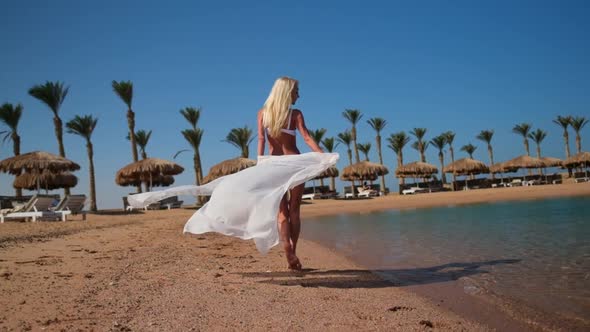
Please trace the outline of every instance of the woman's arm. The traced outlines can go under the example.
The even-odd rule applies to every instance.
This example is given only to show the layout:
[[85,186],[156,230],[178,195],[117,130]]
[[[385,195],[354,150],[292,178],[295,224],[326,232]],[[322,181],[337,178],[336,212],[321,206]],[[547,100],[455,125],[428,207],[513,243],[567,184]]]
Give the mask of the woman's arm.
[[264,155],[265,147],[265,132],[262,120],[262,111],[261,109],[258,113],[257,121],[258,125],[258,156]]
[[296,117],[296,123],[297,127],[303,138],[305,142],[314,152],[318,152],[323,153],[324,151],[320,148],[318,144],[311,136],[306,128],[303,115],[301,111],[296,111],[295,115]]

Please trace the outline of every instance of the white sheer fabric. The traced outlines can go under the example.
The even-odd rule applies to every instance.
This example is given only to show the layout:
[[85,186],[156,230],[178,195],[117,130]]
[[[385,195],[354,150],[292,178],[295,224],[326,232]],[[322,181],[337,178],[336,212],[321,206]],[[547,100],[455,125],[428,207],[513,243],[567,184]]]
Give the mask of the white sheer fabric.
[[270,156],[260,156],[257,165],[234,174],[219,178],[205,185],[199,186],[190,185],[176,187],[164,190],[128,196],[128,200],[131,206],[140,208],[168,197],[179,195],[211,195],[210,200],[189,219],[184,228],[185,233],[201,234],[208,232],[216,232],[244,239],[253,239],[258,250],[264,254],[279,242],[277,222],[280,200],[288,190],[315,177],[336,163],[339,157],[338,153],[321,153],[312,152],[298,155]]

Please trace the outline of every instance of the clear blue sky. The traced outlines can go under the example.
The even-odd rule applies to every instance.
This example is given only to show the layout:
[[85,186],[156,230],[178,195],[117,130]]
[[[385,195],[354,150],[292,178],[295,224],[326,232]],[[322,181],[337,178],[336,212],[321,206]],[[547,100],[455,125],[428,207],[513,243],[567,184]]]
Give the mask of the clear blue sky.
[[[119,207],[127,189],[115,186],[114,173],[131,161],[124,105],[112,91],[111,80],[133,80],[136,129],[154,130],[147,151],[149,156],[171,159],[175,152],[189,147],[179,132],[189,126],[178,111],[185,106],[203,106],[200,125],[205,131],[201,151],[205,170],[219,161],[237,156],[238,150],[222,140],[232,127],[255,126],[256,111],[261,107],[275,78],[284,74],[299,79],[301,99],[297,106],[303,110],[309,128],[327,128],[330,137],[348,128],[348,124],[341,114],[345,108],[359,108],[365,115],[359,127],[359,142],[374,142],[374,133],[364,120],[379,116],[389,121],[384,134],[426,126],[428,140],[446,130],[456,131],[455,149],[470,142],[478,146],[475,157],[487,161],[486,147],[474,137],[481,129],[494,129],[495,159],[501,161],[523,153],[522,139],[510,132],[515,123],[527,122],[549,132],[542,146],[544,156],[565,157],[560,128],[551,122],[558,115],[590,115],[590,20],[590,4],[586,1],[494,1],[483,4],[478,1],[424,1],[410,4],[398,2],[319,1],[265,2],[121,1],[57,1],[4,2],[0,9],[2,50],[0,54],[0,102],[22,103],[25,107],[19,130],[22,138],[22,153],[38,149],[58,153],[50,109],[26,93],[31,86],[49,81],[63,81],[71,88],[59,114],[65,122],[77,115],[92,114],[100,119],[93,135],[99,208]],[[76,193],[88,193],[87,155],[82,138],[64,132],[66,155],[81,165]],[[176,178],[176,184],[193,183],[192,153],[183,153],[175,160],[187,170]],[[0,174],[0,194],[13,194],[12,177]],[[395,160],[392,150],[384,149],[384,157],[393,174]],[[1,160],[12,155],[11,141],[0,146]],[[406,162],[419,159],[418,153],[408,146],[404,153]],[[582,130],[583,148],[590,146],[590,125]],[[438,165],[435,148],[427,150],[427,160]],[[346,150],[340,146],[341,166],[346,164]],[[255,140],[251,146],[251,158],[256,156]],[[377,160],[375,147],[370,158]],[[389,186],[393,186],[393,177],[388,177]],[[575,150],[572,132],[570,146]]]

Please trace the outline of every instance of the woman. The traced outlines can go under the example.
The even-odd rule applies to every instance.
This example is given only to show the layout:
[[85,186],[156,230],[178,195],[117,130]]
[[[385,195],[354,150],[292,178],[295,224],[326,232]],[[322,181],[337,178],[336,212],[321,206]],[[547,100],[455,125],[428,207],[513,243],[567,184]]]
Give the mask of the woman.
[[[264,155],[266,139],[269,142],[269,155],[289,155],[300,154],[296,144],[296,129],[298,129],[306,144],[315,152],[323,152],[307,131],[302,111],[290,108],[299,99],[299,92],[298,81],[288,77],[280,77],[275,83],[263,107],[258,113],[258,156]],[[300,208],[304,186],[304,184],[300,184],[289,191],[281,200],[278,217],[279,234],[288,263],[290,269],[301,270],[301,264],[296,254],[296,248],[301,226],[300,215]]]
[[[340,156],[336,153],[323,153],[310,136],[305,126],[302,113],[289,107],[298,99],[297,81],[289,78],[279,78],[275,84],[258,117],[259,133],[258,161],[256,166],[217,179],[204,185],[197,186],[191,185],[180,186],[160,191],[144,193],[128,196],[129,203],[134,207],[141,208],[172,196],[183,195],[210,195],[210,200],[193,214],[184,227],[184,233],[199,234],[215,232],[244,239],[252,239],[260,253],[265,254],[274,246],[282,242],[286,253],[290,269],[301,269],[301,264],[295,253],[300,227],[299,210],[304,183],[314,178],[337,163]],[[295,144],[295,128],[299,129],[306,142],[315,152],[300,154]],[[266,138],[269,143],[269,155],[263,155]]]

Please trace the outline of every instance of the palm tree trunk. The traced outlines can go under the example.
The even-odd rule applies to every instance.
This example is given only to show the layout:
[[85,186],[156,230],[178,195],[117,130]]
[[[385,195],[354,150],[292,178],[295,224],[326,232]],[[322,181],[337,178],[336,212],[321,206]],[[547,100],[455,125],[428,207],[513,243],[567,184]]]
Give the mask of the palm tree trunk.
[[93,211],[97,211],[96,193],[95,174],[93,159],[93,146],[90,140],[88,140],[87,143],[87,150],[89,161],[89,166],[90,188],[90,210]]
[[[541,157],[541,153],[540,144],[537,143],[537,151],[536,149],[537,154],[537,158],[540,159]],[[538,171],[539,171],[539,175],[542,175],[542,168],[539,168]]]
[[577,131],[576,134],[576,143],[577,153],[581,153],[582,152],[581,143],[581,137],[579,131]]
[[[455,160],[454,157],[454,150],[452,146],[450,146],[449,149],[451,156],[451,161],[453,164]],[[453,173],[453,181],[452,186],[451,186],[453,191],[455,191],[456,175],[454,171]]]
[[324,181],[323,180],[325,179],[321,178],[320,181],[320,186],[323,187],[324,185]]
[[[12,133],[13,147],[13,151],[15,156],[21,155],[20,154],[20,137],[15,130]],[[15,191],[16,197],[21,197],[22,195],[22,189],[20,188],[16,188]],[[20,174],[20,170],[16,175],[17,176],[21,175]]]
[[250,147],[246,146],[242,148],[242,158],[248,158],[249,156],[249,148]]
[[330,191],[335,191],[335,177],[331,177],[330,184]]
[[142,158],[143,160],[147,159],[147,155],[145,151],[143,151],[141,152]]
[[439,155],[439,161],[441,165],[441,180],[444,185],[446,183],[446,179],[444,171],[444,156],[442,152],[439,152],[438,157]]
[[567,130],[564,130],[563,136],[564,138],[565,147],[566,159],[570,157],[569,139],[569,136]]
[[354,125],[352,128],[352,136],[354,147],[356,162],[357,163],[361,162],[360,161],[359,153],[357,145],[357,137],[356,128]]
[[[130,107],[127,112],[127,116],[129,132],[129,136],[131,144],[132,154],[133,161],[136,162],[138,161],[138,155],[137,144],[135,138],[135,134],[134,130],[135,124],[135,115],[133,111],[132,111]],[[136,187],[138,193],[142,192],[141,184]]]
[[[491,144],[488,143],[488,150],[490,161],[490,166],[494,164],[493,151]],[[491,172],[492,180],[495,180],[495,173]]]
[[[403,164],[403,153],[400,151],[397,155],[397,166],[398,168],[402,166]],[[404,185],[405,185],[405,178],[403,177],[401,177],[399,182],[400,184],[399,188],[400,187]],[[401,188],[399,191],[400,195],[401,193]]]
[[[383,165],[382,149],[381,144],[381,136],[379,135],[377,135],[376,139],[378,154],[380,164]],[[385,193],[386,188],[385,183],[385,176],[383,175],[381,175],[381,192],[384,193]]]
[[350,148],[347,150],[349,162],[349,165],[352,165],[353,164],[352,159],[352,152]]
[[[525,136],[524,143],[526,154],[528,156],[530,156],[529,145],[528,141]],[[528,169],[528,175],[532,175],[532,169]]]
[[[194,158],[194,164],[196,180],[196,185],[201,185],[202,183],[203,175],[201,162],[200,155],[199,151],[195,151]],[[200,205],[204,204],[205,200],[203,196],[198,196],[198,200]]]
[[[65,158],[66,156],[63,141],[63,127],[62,120],[57,116],[55,116],[53,120],[54,120],[55,132],[58,143],[59,152],[60,156]],[[64,195],[68,195],[71,193],[70,192],[69,188],[64,188]]]

